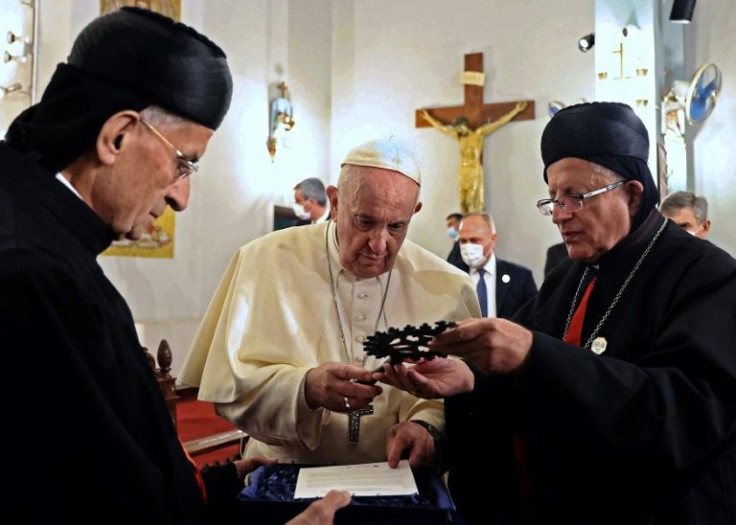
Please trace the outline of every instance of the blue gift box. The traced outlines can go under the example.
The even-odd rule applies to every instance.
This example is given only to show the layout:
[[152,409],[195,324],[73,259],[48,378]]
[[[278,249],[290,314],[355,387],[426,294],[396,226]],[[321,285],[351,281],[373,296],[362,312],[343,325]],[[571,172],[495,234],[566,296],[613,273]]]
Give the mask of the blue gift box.
[[[409,523],[420,523],[424,525],[446,525],[459,523],[452,501],[445,485],[437,473],[427,469],[412,469],[419,494],[404,496],[354,496],[350,505],[338,511],[335,517],[335,525],[405,525]],[[245,522],[267,525],[282,525],[304,509],[314,500],[305,498],[293,499],[299,468],[313,465],[278,464],[260,467],[250,474],[248,484],[240,494],[238,504],[239,514]]]

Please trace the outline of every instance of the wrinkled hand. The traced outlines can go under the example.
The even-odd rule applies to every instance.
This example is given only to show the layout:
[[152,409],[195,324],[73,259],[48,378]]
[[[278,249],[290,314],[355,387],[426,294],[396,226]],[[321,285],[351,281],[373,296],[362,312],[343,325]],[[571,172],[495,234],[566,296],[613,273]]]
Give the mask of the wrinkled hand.
[[505,319],[491,318],[472,318],[459,322],[456,327],[447,330],[437,335],[428,345],[430,349],[456,355],[472,363],[481,371],[487,374],[509,374],[518,372],[528,356],[532,343],[532,333],[524,327]]
[[466,364],[459,360],[451,357],[445,358],[437,357],[431,360],[422,360],[413,365],[405,365],[401,363],[395,365],[385,364],[383,371],[372,374],[375,380],[392,385],[413,395],[427,399],[446,397],[460,393],[472,391],[474,384],[474,376]]
[[412,467],[421,467],[432,466],[436,453],[434,443],[434,439],[427,429],[420,425],[409,421],[405,421],[392,426],[388,433],[387,448],[387,460],[391,468],[396,468],[403,456],[405,451],[409,451],[409,462]]
[[234,461],[238,478],[242,480],[249,473],[261,466],[266,465],[272,465],[278,463],[277,458],[269,458],[262,456],[255,456],[247,459],[239,459]]
[[351,500],[351,494],[346,491],[341,491],[331,490],[322,498],[312,503],[302,512],[286,523],[286,525],[333,525],[336,511],[348,505]]
[[[305,381],[305,397],[308,405],[312,410],[323,407],[332,411],[345,413],[363,408],[369,405],[382,391],[380,386],[356,383],[359,381],[371,381],[371,372],[359,366],[337,362],[328,362],[308,371]],[[344,399],[348,401],[347,406]]]

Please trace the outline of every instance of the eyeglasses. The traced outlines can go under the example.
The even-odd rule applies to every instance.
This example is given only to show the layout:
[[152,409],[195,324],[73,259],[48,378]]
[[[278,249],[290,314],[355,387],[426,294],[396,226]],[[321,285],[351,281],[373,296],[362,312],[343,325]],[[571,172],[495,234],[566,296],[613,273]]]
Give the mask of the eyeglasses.
[[141,118],[141,123],[143,124],[169,147],[174,151],[177,165],[176,170],[176,176],[175,181],[178,181],[188,177],[194,173],[198,172],[199,166],[185,157],[183,153],[179,150],[157,130],[150,124]]
[[577,194],[572,194],[564,196],[558,199],[544,199],[537,201],[536,205],[540,212],[545,216],[552,216],[554,208],[557,204],[565,213],[573,213],[579,211],[583,208],[583,201],[585,200],[612,190],[617,188],[626,182],[626,180],[621,180],[603,188],[597,189],[581,195]]

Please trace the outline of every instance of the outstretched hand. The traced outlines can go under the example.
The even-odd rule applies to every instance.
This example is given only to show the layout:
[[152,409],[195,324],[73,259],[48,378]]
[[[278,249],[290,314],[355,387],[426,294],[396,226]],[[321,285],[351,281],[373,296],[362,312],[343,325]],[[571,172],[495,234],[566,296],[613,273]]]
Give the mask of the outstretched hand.
[[486,374],[509,374],[518,372],[524,363],[530,351],[533,339],[532,332],[520,325],[505,319],[493,318],[473,318],[460,321],[456,327],[447,330],[436,336],[428,345],[431,350],[443,352],[460,357],[473,364],[481,371]]
[[348,505],[352,498],[350,493],[346,491],[341,491],[331,490],[322,498],[310,504],[306,509],[285,524],[288,525],[333,525],[336,511]]
[[328,362],[309,370],[305,380],[305,398],[308,405],[313,410],[322,407],[335,412],[348,412],[367,407],[382,391],[381,387],[367,383],[371,380],[371,372],[355,365],[337,362]]
[[249,473],[261,466],[266,465],[273,465],[279,462],[276,458],[269,458],[262,456],[255,456],[248,458],[235,460],[234,463],[238,477],[241,480]]
[[428,399],[441,398],[466,392],[472,391],[474,384],[474,377],[472,372],[465,363],[452,357],[442,358],[437,357],[430,360],[421,360],[413,364],[385,364],[382,371],[372,374],[375,380],[388,384],[417,396]]

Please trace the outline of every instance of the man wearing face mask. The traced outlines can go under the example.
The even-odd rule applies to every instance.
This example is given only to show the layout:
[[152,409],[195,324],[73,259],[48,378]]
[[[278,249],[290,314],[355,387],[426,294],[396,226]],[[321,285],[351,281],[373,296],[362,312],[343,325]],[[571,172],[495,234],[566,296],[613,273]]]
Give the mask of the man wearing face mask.
[[537,289],[531,270],[525,267],[497,258],[493,252],[497,238],[495,224],[491,215],[483,211],[465,215],[459,226],[459,245],[462,262],[456,266],[470,274],[476,286],[483,317],[497,317],[510,319],[519,308],[536,295]]
[[707,216],[708,208],[707,200],[703,197],[688,191],[677,191],[667,196],[660,206],[661,213],[694,236],[705,239],[710,231],[711,223]]
[[460,253],[459,238],[459,234],[458,230],[460,222],[463,218],[463,215],[459,213],[452,213],[446,217],[446,223],[448,236],[453,240],[453,246],[447,258],[447,262],[448,262],[456,266],[462,265],[462,259]]
[[298,226],[323,222],[331,218],[330,210],[327,204],[327,199],[325,187],[322,181],[319,178],[314,177],[303,180],[294,187],[294,199],[293,210],[298,219],[294,224]]

